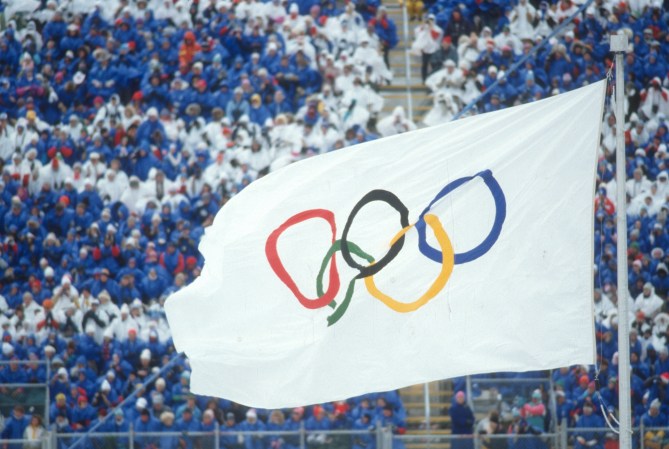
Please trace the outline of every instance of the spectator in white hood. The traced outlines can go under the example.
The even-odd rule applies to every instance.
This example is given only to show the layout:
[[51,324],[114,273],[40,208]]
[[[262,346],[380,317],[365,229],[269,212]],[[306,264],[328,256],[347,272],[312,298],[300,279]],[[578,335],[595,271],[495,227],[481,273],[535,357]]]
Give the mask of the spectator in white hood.
[[386,137],[414,130],[416,129],[416,125],[405,116],[405,112],[403,106],[398,106],[393,110],[393,114],[380,120],[377,124],[377,129],[382,136]]

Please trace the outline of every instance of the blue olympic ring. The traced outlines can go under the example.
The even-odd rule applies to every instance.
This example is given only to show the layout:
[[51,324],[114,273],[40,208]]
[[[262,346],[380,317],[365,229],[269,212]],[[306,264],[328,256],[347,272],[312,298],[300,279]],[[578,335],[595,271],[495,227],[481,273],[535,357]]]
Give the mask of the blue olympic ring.
[[501,187],[490,170],[484,170],[472,176],[460,178],[446,185],[431,201],[420,215],[417,221],[416,226],[419,238],[419,249],[422,254],[436,262],[441,263],[443,258],[441,251],[432,247],[427,243],[426,234],[426,224],[424,217],[436,203],[451,192],[474,179],[478,177],[482,178],[490,191],[494,199],[496,211],[494,223],[488,235],[478,246],[464,253],[456,253],[454,263],[459,264],[470,262],[484,255],[494,244],[497,240],[501,232],[506,215],[506,201],[504,193]]

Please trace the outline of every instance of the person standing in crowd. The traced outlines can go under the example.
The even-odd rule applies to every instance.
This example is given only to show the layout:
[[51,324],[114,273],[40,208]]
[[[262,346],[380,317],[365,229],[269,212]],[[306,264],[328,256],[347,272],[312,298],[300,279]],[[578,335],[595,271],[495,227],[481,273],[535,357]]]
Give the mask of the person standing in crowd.
[[39,414],[33,414],[30,419],[30,424],[24,429],[23,439],[28,441],[23,444],[23,449],[37,449],[43,447],[44,441],[46,437],[46,431],[43,425],[42,419]]
[[[6,440],[17,439],[23,439],[27,428],[28,428],[31,423],[31,417],[25,414],[24,406],[20,405],[16,405],[13,409],[11,416],[5,421],[4,428],[0,434],[1,438]],[[8,447],[6,443],[4,447]]]
[[458,391],[456,394],[449,410],[449,414],[451,418],[452,426],[452,434],[460,436],[452,442],[459,449],[469,449],[473,448],[473,436],[474,416],[472,411],[466,401],[466,394],[462,391]]
[[434,14],[427,14],[424,18],[423,22],[415,28],[414,32],[416,37],[412,45],[412,53],[421,57],[421,78],[424,83],[429,73],[430,62],[433,54],[439,50],[441,41],[443,37],[443,31],[436,23]]

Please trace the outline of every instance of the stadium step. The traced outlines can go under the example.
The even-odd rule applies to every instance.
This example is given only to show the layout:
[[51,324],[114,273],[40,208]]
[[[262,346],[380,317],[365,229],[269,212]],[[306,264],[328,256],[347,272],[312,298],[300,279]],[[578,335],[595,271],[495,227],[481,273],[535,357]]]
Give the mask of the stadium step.
[[420,443],[406,443],[404,446],[408,449],[451,449],[451,443],[434,443],[422,442]]
[[[407,71],[406,56],[405,52],[413,40],[413,32],[416,22],[408,24],[408,35],[405,41],[403,8],[398,4],[387,5],[388,14],[395,22],[399,40],[398,45],[389,52],[389,65],[394,77],[391,85],[382,87],[380,92],[384,99],[383,115],[391,113],[395,107],[402,106],[418,127],[422,127],[422,120],[432,107],[432,100],[427,89],[420,78],[421,66],[420,58],[410,54],[408,72]],[[409,111],[408,90],[411,90],[411,111]]]
[[[405,402],[403,406],[407,409],[418,408],[424,408],[424,403],[419,401],[417,402]],[[430,405],[431,408],[436,408],[443,409],[451,405],[447,402],[442,402],[444,401],[440,402],[431,402]],[[448,391],[443,393],[448,394]]]
[[451,435],[451,431],[447,429],[433,429],[429,430],[425,429],[409,429],[406,433],[407,435],[426,436],[436,436]]
[[[400,61],[393,61],[391,58],[390,67],[392,69],[403,70],[406,68],[406,64],[404,60]],[[421,65],[419,62],[413,61],[410,60],[410,64],[409,65],[413,73],[414,69],[418,74],[420,71]]]
[[[450,416],[445,416],[431,416],[430,421],[432,425],[437,425],[448,424],[450,427],[451,420]],[[425,416],[408,416],[407,419],[407,424],[425,424],[427,420]]]
[[[401,389],[400,393],[407,415],[406,421],[407,427],[407,434],[416,435],[426,435],[430,434],[439,435],[448,435],[451,421],[448,411],[450,405],[450,401],[453,394],[450,382],[442,381],[444,382],[432,382],[428,384],[428,390],[430,405],[430,425],[428,429],[427,425],[425,411],[425,389],[424,385],[416,385]],[[412,449],[427,449],[427,446],[422,441]]]

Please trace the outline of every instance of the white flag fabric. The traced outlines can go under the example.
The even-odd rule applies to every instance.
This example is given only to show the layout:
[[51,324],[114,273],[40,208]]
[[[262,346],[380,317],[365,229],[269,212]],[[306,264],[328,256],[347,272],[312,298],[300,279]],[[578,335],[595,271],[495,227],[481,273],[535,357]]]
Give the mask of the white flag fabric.
[[370,142],[301,161],[254,182],[224,206],[198,246],[206,261],[200,278],[168,299],[165,308],[176,348],[188,356],[192,368],[191,389],[194,393],[221,397],[253,407],[278,408],[314,404],[451,377],[488,372],[537,370],[595,362],[595,346],[592,309],[593,253],[593,204],[597,155],[606,86],[604,81],[549,99]]

